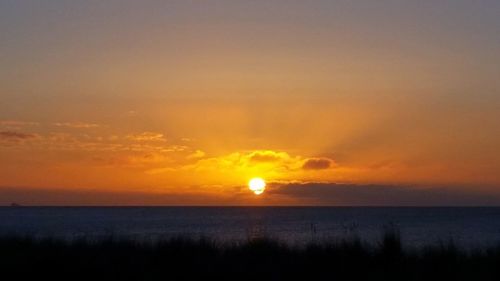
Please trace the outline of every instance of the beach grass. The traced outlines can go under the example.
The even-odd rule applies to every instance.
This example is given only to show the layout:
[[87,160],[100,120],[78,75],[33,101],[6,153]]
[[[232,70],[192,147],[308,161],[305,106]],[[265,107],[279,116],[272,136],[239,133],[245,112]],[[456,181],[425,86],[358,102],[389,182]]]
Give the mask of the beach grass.
[[390,229],[383,235],[378,243],[368,244],[355,237],[344,240],[309,244],[304,246],[294,246],[272,239],[261,238],[235,243],[223,243],[207,238],[176,237],[153,242],[126,240],[112,237],[96,240],[88,239],[68,240],[12,236],[0,237],[0,263],[1,275],[8,280],[85,280],[500,280],[500,246],[474,250],[462,249],[451,242],[410,249],[405,249],[402,245],[399,232]]

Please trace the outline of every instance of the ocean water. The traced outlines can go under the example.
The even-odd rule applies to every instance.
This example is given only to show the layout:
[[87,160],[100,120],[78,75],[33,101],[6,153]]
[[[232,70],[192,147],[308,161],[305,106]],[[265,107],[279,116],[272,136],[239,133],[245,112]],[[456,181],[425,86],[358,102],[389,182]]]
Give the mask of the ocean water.
[[385,228],[399,228],[404,245],[419,246],[452,240],[457,244],[467,247],[482,247],[500,244],[500,208],[488,207],[438,207],[434,208],[366,207],[0,207],[0,235],[26,235],[38,237],[55,237],[67,239],[86,237],[99,239],[112,236],[146,241],[176,236],[207,237],[223,241],[235,241],[258,237],[270,237],[294,244],[340,239],[356,236],[369,243],[378,243]]

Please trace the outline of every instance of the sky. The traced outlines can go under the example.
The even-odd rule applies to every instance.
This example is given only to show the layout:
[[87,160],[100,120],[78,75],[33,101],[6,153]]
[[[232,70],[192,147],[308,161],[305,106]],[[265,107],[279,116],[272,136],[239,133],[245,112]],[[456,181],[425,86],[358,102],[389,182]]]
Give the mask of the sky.
[[[420,205],[500,205],[500,1],[436,1],[187,1],[48,1],[7,0],[0,2],[0,204],[53,205]],[[247,182],[255,176],[267,181],[266,192],[257,196],[248,189]]]

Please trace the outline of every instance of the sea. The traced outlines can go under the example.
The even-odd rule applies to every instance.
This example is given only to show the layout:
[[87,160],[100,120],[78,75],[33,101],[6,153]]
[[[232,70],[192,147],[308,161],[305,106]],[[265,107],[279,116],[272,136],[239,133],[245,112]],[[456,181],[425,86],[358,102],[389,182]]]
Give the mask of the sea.
[[302,245],[312,242],[327,242],[358,238],[367,243],[379,243],[385,231],[398,231],[405,246],[421,246],[451,242],[469,248],[487,247],[500,245],[500,208],[494,207],[0,207],[0,235],[13,235],[46,238],[76,239],[83,238],[96,239],[119,238],[143,241],[152,241],[174,237],[208,238],[223,242],[236,242],[263,237],[275,239],[294,245]]

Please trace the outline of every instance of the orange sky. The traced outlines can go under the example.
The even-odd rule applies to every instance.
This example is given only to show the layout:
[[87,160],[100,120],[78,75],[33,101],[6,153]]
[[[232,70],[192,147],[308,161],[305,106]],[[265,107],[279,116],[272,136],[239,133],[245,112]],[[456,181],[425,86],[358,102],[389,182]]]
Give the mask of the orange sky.
[[[480,198],[500,198],[500,125],[500,53],[499,3],[495,1],[476,3],[453,1],[432,4],[380,2],[320,1],[306,4],[301,1],[269,1],[251,3],[244,1],[214,1],[210,4],[182,1],[163,3],[135,1],[67,3],[63,1],[0,3],[0,98],[0,205],[14,201],[26,204],[89,205],[163,205],[243,205],[456,204],[498,204]],[[360,192],[358,202],[355,195],[343,197],[329,191],[339,185],[361,187],[382,186],[390,191],[408,190],[419,193],[385,200]],[[269,187],[263,195],[255,196],[245,187],[248,180],[256,175],[266,179]]]

